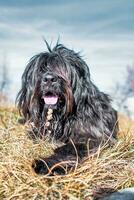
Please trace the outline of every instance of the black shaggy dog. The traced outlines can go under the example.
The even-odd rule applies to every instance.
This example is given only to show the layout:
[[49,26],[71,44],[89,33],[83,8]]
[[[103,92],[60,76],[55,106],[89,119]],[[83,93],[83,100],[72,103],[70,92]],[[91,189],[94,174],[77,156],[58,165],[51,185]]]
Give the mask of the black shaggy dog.
[[39,137],[43,139],[49,138],[50,142],[56,142],[62,144],[61,146],[56,148],[52,156],[34,161],[33,167],[36,173],[43,174],[52,174],[56,173],[63,174],[74,168],[77,160],[78,163],[83,157],[87,155],[87,146],[88,142],[91,149],[95,149],[100,145],[107,141],[107,143],[112,144],[115,142],[118,129],[117,116],[116,111],[112,108],[109,96],[99,90],[91,81],[89,68],[80,56],[79,54],[67,48],[60,44],[57,44],[52,50],[46,41],[48,52],[43,52],[32,57],[23,74],[22,79],[22,87],[17,97],[17,101],[18,107],[25,119],[27,121],[32,124],[32,128],[31,132],[35,137]]

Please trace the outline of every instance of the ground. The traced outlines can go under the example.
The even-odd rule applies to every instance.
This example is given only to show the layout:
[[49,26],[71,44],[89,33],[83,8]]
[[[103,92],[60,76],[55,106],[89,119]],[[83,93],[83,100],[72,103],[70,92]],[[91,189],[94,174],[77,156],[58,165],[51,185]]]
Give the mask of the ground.
[[0,110],[0,200],[55,200],[57,199],[74,200],[78,199],[91,200],[95,199],[95,196],[99,196],[103,192],[116,191],[116,190],[128,187],[134,187],[134,123],[125,117],[121,116],[119,118],[120,130],[118,136],[118,142],[112,147],[108,149],[104,147],[98,150],[95,155],[91,155],[74,171],[65,176],[57,176],[53,177],[36,175],[32,169],[31,164],[35,158],[52,154],[53,150],[49,143],[41,141],[34,142],[28,138],[25,130],[25,126],[18,123],[19,115],[15,108],[10,107],[8,108],[1,107]]

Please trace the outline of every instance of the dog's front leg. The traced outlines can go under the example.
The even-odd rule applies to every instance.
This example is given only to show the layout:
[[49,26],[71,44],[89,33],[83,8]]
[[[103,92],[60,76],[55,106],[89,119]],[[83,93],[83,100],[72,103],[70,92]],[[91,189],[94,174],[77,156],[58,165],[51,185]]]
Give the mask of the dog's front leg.
[[79,144],[67,143],[67,144],[60,147],[56,149],[55,150],[53,155],[49,157],[37,160],[34,161],[32,166],[34,170],[37,174],[44,174],[52,175],[57,174],[62,175],[66,174],[70,171],[74,169],[83,157],[87,155],[87,146],[83,144]]

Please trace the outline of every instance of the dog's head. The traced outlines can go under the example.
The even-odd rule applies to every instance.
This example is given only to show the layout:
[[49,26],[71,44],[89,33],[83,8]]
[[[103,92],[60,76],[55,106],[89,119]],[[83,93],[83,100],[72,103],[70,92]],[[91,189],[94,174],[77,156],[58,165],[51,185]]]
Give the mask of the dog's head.
[[48,52],[44,52],[37,55],[32,58],[31,59],[24,72],[22,78],[22,88],[19,93],[17,98],[19,107],[26,119],[27,118],[34,118],[38,119],[46,109],[51,107],[53,109],[65,116],[67,116],[75,111],[77,105],[82,98],[85,92],[87,83],[89,85],[90,80],[90,76],[89,69],[85,62],[81,58],[78,53],[76,53],[72,50],[68,49],[60,44],[58,44],[51,50],[48,45]]

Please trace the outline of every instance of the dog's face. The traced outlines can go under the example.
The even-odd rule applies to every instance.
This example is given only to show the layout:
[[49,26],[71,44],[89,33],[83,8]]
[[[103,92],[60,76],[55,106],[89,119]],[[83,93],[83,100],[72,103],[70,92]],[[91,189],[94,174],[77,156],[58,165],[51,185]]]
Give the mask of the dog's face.
[[70,50],[61,45],[57,45],[52,51],[48,52],[41,53],[33,57],[30,61],[25,70],[23,74],[22,81],[22,89],[20,92],[19,101],[20,105],[19,105],[22,109],[25,116],[27,112],[30,115],[36,115],[36,119],[40,115],[41,115],[44,109],[52,108],[52,109],[56,110],[66,116],[70,114],[75,110],[76,106],[81,99],[81,96],[83,96],[87,87],[86,86],[90,81],[90,76],[89,69],[85,62],[81,58],[79,55],[72,50]]
[[[51,108],[54,110],[56,110],[63,113],[64,115],[67,114],[71,113],[74,107],[75,102],[74,95],[74,90],[73,84],[72,86],[73,81],[71,81],[71,77],[72,69],[69,69],[71,71],[68,71],[68,69],[63,63],[59,62],[58,65],[56,61],[54,58],[52,59],[53,63],[49,62],[46,63],[46,65],[42,66],[40,71],[39,76],[38,88],[40,95],[39,95],[41,99],[40,100],[46,109],[47,108]],[[56,56],[56,59],[59,60],[58,56]],[[70,79],[69,77],[70,75]]]
[[[39,102],[41,102],[41,105],[45,107],[46,108],[51,108],[55,110],[62,112],[65,116],[73,112],[77,103],[78,99],[82,92],[82,88],[85,83],[87,79],[86,75],[87,75],[86,69],[83,63],[80,62],[81,60],[76,53],[76,56],[72,50],[72,52],[66,49],[65,50],[67,51],[63,52],[59,51],[61,52],[46,53],[42,55],[45,59],[43,63],[42,61],[39,66],[37,64],[36,75],[38,74],[38,77],[36,83],[35,81],[35,85],[38,85],[36,94],[33,98],[40,98]],[[70,52],[74,54],[75,55],[70,54]]]
[[64,105],[65,107],[66,102],[65,85],[66,84],[64,80],[56,74],[47,70],[46,71],[46,72],[41,74],[40,89],[41,96],[41,100],[42,100],[44,105],[46,108],[59,109],[63,109]]

